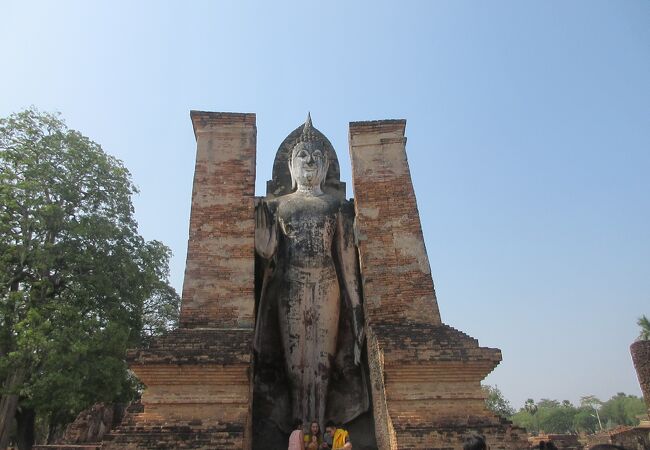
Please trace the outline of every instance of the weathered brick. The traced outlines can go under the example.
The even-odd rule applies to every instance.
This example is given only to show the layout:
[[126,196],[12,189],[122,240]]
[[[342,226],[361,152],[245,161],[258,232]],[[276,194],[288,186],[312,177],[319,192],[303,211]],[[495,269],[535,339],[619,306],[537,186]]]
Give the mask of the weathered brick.
[[183,289],[180,328],[157,339],[147,348],[128,351],[127,358],[130,367],[146,387],[141,400],[143,409],[131,413],[119,428],[105,437],[103,449],[245,449],[250,447],[252,387],[251,380],[251,349],[254,321],[254,199],[256,131],[254,114],[192,112],[191,116],[197,143],[197,151],[190,222],[187,262]]
[[192,110],[191,116],[197,143],[196,161],[190,221],[188,249],[181,313],[181,327],[224,327],[253,328],[254,320],[254,203],[256,137],[255,114],[201,112]]
[[[251,373],[251,348],[254,318],[254,245],[255,115],[247,114],[192,112],[197,150],[187,262],[183,292],[181,328],[153,342],[148,348],[128,352],[129,365],[148,388],[142,396],[142,409],[130,412],[120,428],[106,438],[104,449],[242,449],[250,447]],[[480,382],[501,360],[500,350],[480,347],[477,340],[442,323],[440,317],[405,150],[405,120],[350,123],[350,142],[356,215],[355,232],[359,247],[376,438],[380,449],[460,449],[465,435],[475,432],[486,436],[491,448],[509,450],[527,447],[525,431],[487,412]]]
[[360,259],[368,341],[368,350],[377,439],[380,449],[460,449],[465,436],[472,431],[486,434],[492,449],[518,449],[527,447],[525,431],[503,422],[486,409],[480,382],[502,360],[499,349],[479,347],[478,341],[442,323],[439,312],[405,150],[405,120],[385,120],[381,121],[351,123],[349,135],[356,217],[356,230]]

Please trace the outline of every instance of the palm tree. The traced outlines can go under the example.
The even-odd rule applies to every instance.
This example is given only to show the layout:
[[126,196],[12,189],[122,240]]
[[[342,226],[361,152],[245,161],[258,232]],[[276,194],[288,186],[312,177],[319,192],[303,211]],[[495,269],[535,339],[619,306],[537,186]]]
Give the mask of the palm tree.
[[645,341],[650,340],[650,320],[645,316],[647,315],[642,315],[637,321],[637,325],[641,328],[641,332],[638,338],[638,340],[640,340]]

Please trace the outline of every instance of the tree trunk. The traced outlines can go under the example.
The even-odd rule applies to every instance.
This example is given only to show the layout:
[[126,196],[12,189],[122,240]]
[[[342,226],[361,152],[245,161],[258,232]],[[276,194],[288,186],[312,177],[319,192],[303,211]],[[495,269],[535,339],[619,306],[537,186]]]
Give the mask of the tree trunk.
[[18,404],[19,396],[16,389],[24,382],[25,370],[22,368],[18,368],[7,377],[3,387],[3,391],[8,393],[0,397],[0,450],[4,450],[8,445],[12,426]]
[[65,429],[60,423],[57,417],[53,415],[51,416],[48,428],[48,432],[46,444],[54,444],[60,442],[64,434]]
[[19,450],[31,450],[34,444],[34,428],[36,415],[34,408],[21,408],[18,412],[16,416],[17,425],[16,430],[16,437],[17,445]]

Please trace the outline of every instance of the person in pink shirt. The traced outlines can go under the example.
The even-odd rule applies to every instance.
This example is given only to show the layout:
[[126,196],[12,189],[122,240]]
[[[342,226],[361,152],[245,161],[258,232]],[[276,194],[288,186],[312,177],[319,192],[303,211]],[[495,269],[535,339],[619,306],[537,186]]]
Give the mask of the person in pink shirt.
[[303,429],[302,431],[303,424],[302,420],[296,419],[294,422],[293,430],[289,438],[288,450],[305,450],[304,438]]

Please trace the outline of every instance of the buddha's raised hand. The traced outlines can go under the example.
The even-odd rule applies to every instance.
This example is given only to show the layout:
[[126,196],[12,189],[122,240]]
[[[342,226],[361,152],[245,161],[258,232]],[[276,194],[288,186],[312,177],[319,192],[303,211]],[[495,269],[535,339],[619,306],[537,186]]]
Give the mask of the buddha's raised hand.
[[277,223],[268,207],[266,202],[261,201],[257,206],[255,212],[255,248],[259,255],[266,259],[270,259],[275,253],[277,246]]

